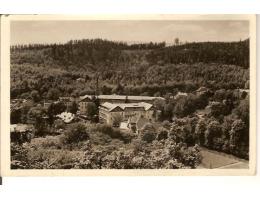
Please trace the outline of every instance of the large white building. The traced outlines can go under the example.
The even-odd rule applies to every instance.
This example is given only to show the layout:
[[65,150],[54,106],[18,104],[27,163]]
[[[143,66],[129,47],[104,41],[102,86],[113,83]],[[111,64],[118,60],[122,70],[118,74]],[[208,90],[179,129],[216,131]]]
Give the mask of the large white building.
[[[165,100],[164,98],[160,97],[141,96],[135,96],[117,95],[99,95],[95,97],[98,98],[100,104],[106,103],[106,102],[115,104],[134,103],[139,103],[143,102],[151,104],[153,104],[155,100],[159,99],[161,100]],[[93,96],[89,95],[85,95],[85,96],[80,97],[79,104],[79,109],[81,114],[87,113],[86,112],[87,105],[89,102],[93,102]]]
[[114,125],[115,122],[122,121],[126,121],[130,119],[130,118],[134,118],[143,117],[149,120],[153,120],[154,116],[154,106],[151,104],[145,102],[133,103],[114,103],[104,102],[99,108],[99,118],[102,123],[102,121],[108,124]]

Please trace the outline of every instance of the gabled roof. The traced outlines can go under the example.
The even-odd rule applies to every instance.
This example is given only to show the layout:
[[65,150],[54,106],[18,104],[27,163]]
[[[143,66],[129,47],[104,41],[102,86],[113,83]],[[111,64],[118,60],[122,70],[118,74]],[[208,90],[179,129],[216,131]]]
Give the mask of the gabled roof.
[[122,111],[127,109],[128,108],[142,108],[146,111],[152,108],[154,106],[151,104],[143,102],[135,103],[124,103],[120,104],[122,103],[117,104],[106,102],[101,105],[101,106],[107,108],[110,112],[116,109],[116,108],[120,108]]
[[106,108],[110,111],[112,111],[116,109],[114,108],[118,108],[122,110],[124,110],[119,106],[117,105],[119,104],[114,104],[107,102],[103,103],[101,106]]
[[92,98],[92,96],[90,95],[83,95],[85,96],[81,96],[79,97],[80,101],[86,100],[87,99],[91,100]]

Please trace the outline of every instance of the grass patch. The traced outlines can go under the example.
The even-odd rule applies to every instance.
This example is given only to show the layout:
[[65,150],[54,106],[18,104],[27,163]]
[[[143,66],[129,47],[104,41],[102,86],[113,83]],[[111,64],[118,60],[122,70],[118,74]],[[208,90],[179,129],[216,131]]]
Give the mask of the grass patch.
[[215,151],[210,150],[203,148],[202,148],[200,152],[201,152],[202,158],[201,166],[205,168],[216,168],[223,167],[229,165],[235,164],[236,163],[241,162],[241,159],[236,158],[233,156],[232,156],[222,153]]

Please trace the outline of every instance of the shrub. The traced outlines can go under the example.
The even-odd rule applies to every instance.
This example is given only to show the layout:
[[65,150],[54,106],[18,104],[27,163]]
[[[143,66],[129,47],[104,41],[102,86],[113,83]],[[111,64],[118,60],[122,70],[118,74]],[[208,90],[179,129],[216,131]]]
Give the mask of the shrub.
[[142,140],[148,142],[149,143],[153,141],[156,137],[156,134],[152,132],[146,132],[142,134]]
[[61,149],[63,145],[60,138],[63,136],[61,135],[57,135],[59,136],[47,136],[44,138],[40,137],[38,138],[34,138],[31,142],[31,146],[34,146],[38,148],[42,148],[46,149],[46,148],[50,149],[48,148],[55,149]]
[[214,138],[221,137],[222,133],[222,128],[219,123],[219,122],[214,120],[212,121],[208,124],[207,129],[205,133],[205,146],[209,147],[210,148],[215,148],[213,147],[214,143]]
[[98,114],[98,109],[95,103],[91,102],[89,102],[88,104],[87,102],[86,112],[87,116],[91,119],[96,115]]
[[150,123],[149,123],[145,125],[141,131],[141,134],[140,132],[139,136],[141,139],[142,140],[148,143],[149,143],[156,139],[157,134],[155,129],[153,125]]
[[245,123],[242,120],[238,119],[240,120],[236,120],[232,123],[232,127],[230,133],[230,151],[235,155],[242,157],[246,157],[244,152],[243,151],[249,148],[245,148],[248,147],[248,137],[246,137],[250,134],[247,131]]
[[104,124],[100,125],[95,126],[97,127],[92,128],[92,131],[95,131],[100,132],[109,136],[114,139],[119,139],[125,142],[126,143],[132,142],[131,141],[133,137],[133,135],[129,133],[123,132],[122,132],[118,129],[112,127],[112,126]]
[[98,169],[104,168],[107,169],[154,169],[165,168],[169,169],[186,168],[195,168],[199,164],[201,160],[201,156],[199,150],[196,146],[187,148],[184,144],[180,144],[176,145],[176,143],[169,140],[166,140],[162,142],[156,140],[151,143],[143,143],[144,148],[142,148],[137,151],[134,149],[130,149],[126,150],[125,148],[117,149],[109,153],[103,149],[91,148],[89,145],[86,149],[84,158],[80,161],[79,168]]
[[63,129],[65,128],[65,123],[62,121],[64,120],[58,119],[54,121],[54,128],[58,129],[56,130]]
[[101,124],[97,125],[95,129],[98,131],[99,131],[112,137],[116,137],[116,136],[113,130],[112,126],[104,124],[100,125]]
[[163,140],[168,139],[168,130],[165,128],[160,128],[158,131],[157,140]]
[[218,151],[222,151],[223,149],[224,144],[225,144],[223,139],[221,138],[214,138],[213,141],[214,145],[213,143],[213,149],[217,150]]
[[171,123],[167,120],[166,120],[162,122],[162,126],[167,129],[169,130],[171,127]]
[[23,146],[12,143],[11,144],[11,169],[24,169],[28,168],[28,163],[27,156],[28,150],[25,148]]
[[64,137],[64,143],[70,144],[75,143],[77,143],[81,141],[88,140],[89,138],[89,134],[87,133],[85,125],[82,123],[75,123],[70,125],[68,130],[65,132]]
[[190,147],[188,148],[184,151],[181,159],[183,164],[187,166],[190,166],[192,168],[196,168],[199,164],[200,163],[202,158],[199,151],[198,146],[195,145],[194,147]]
[[204,134],[205,136],[206,127],[206,123],[204,119],[200,119],[197,124],[195,130],[195,139],[197,144],[204,145],[205,141],[205,137]]
[[66,169],[75,168],[79,161],[83,157],[84,153],[79,151],[68,151],[62,150],[40,149],[36,149],[34,150],[30,150],[28,153],[28,158],[29,168],[32,169]]
[[93,144],[98,145],[104,145],[111,142],[112,138],[108,135],[104,134],[101,132],[93,130],[93,131],[90,132],[90,140]]

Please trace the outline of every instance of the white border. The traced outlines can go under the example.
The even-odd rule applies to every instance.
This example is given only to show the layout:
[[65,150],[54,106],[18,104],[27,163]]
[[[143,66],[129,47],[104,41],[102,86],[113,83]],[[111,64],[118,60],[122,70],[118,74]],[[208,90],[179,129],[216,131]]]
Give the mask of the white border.
[[[1,145],[1,175],[8,176],[85,176],[126,176],[146,176],[151,175],[155,176],[182,175],[251,175],[255,175],[256,153],[256,111],[256,97],[255,93],[256,89],[256,27],[255,15],[89,15],[85,16],[65,15],[15,15],[17,16],[1,17],[1,37],[5,39],[1,41],[1,57],[2,55],[1,64]],[[10,124],[10,57],[10,50],[9,46],[10,40],[10,21],[13,20],[101,20],[106,20],[186,20],[250,20],[250,152],[249,169],[195,169],[189,170],[185,169],[171,170],[162,169],[158,170],[80,170],[73,169],[69,170],[10,170],[10,140],[9,136]]]

